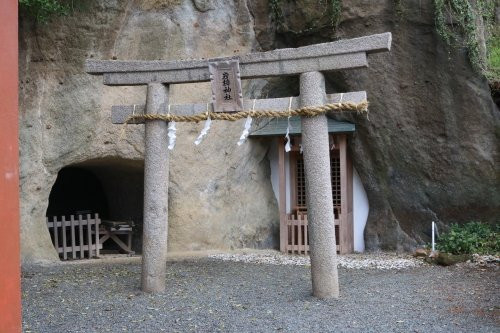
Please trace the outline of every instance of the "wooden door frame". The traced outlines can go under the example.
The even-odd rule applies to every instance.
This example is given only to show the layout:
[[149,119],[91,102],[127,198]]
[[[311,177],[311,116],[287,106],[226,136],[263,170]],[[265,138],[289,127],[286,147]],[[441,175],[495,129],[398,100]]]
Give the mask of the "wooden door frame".
[[286,249],[286,244],[288,241],[287,237],[286,214],[286,181],[285,158],[285,151],[284,149],[285,141],[284,137],[281,136],[276,138],[277,143],[278,155],[278,163],[279,185],[279,198],[278,203],[279,207],[280,229],[280,251],[285,253]]
[[352,162],[347,152],[347,138],[346,134],[339,134],[338,139],[340,155],[340,164],[341,196],[341,212],[339,215],[340,221],[339,232],[340,254],[352,253],[354,250],[353,219],[353,179]]
[[[341,254],[351,253],[354,251],[353,218],[353,176],[352,161],[347,151],[347,135],[342,133],[340,134],[330,134],[336,146],[335,149],[339,151],[340,166],[341,196],[341,204],[339,218],[340,222],[338,240],[339,238],[339,250]],[[288,241],[287,236],[286,217],[287,219],[286,204],[286,179],[285,156],[285,140],[282,136],[277,138],[278,159],[279,187],[280,234],[280,250],[285,253],[285,245]],[[300,150],[299,145],[301,141],[299,136],[294,136],[292,139],[293,144],[291,148],[293,153],[289,155],[290,187],[290,206],[293,210],[297,206],[296,175],[296,153]]]

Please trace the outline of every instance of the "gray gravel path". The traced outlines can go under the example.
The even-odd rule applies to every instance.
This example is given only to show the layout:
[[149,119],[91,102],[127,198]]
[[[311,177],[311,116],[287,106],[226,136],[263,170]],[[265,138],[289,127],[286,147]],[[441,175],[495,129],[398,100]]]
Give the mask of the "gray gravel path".
[[160,295],[143,294],[139,291],[140,265],[138,261],[126,263],[95,262],[90,264],[70,264],[47,267],[38,266],[24,269],[22,282],[23,290],[23,332],[262,332],[500,332],[500,319],[499,271],[495,268],[483,269],[464,267],[447,268],[426,266],[402,270],[354,270],[340,269],[341,297],[338,301],[320,301],[310,296],[310,267],[290,265],[273,265],[223,261],[211,258],[204,258],[168,262],[167,291]]

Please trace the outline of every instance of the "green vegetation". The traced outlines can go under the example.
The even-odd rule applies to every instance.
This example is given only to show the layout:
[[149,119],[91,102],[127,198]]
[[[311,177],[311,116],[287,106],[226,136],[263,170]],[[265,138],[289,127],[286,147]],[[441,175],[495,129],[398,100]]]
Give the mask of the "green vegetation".
[[500,227],[498,224],[494,227],[480,222],[470,222],[461,226],[453,224],[448,232],[440,237],[437,243],[437,249],[441,251],[457,255],[462,254],[498,254],[500,251]]
[[80,1],[70,0],[19,0],[19,4],[20,10],[25,12],[30,17],[37,22],[46,23],[50,17],[55,16],[60,16],[67,15],[74,10],[76,6],[80,6],[82,4]]
[[[489,80],[493,82],[500,81],[500,28],[494,25],[496,0],[434,0],[436,30],[449,47],[463,47],[467,49],[469,59],[474,69],[486,75]],[[287,26],[282,8],[284,0],[269,0],[269,7],[271,16],[279,32],[285,33],[302,34],[315,32],[328,26],[319,26],[317,22],[324,21],[319,19],[314,22],[307,22],[307,27],[300,31],[294,31]],[[324,16],[328,17],[329,25],[335,31],[341,19],[342,0],[317,0],[319,5],[324,7]],[[404,0],[393,0],[396,14],[399,19],[406,17],[408,11]]]
[[[494,29],[494,16],[496,0],[434,0],[435,10],[435,19],[436,29],[438,33],[449,46],[463,46],[467,49],[470,61],[475,69],[489,76],[489,78],[494,80],[498,79],[498,73],[491,72],[492,62],[492,53],[498,52],[498,46],[496,48],[492,44],[497,43],[495,35],[497,29]],[[485,41],[486,45],[481,45],[483,34],[488,40]]]
[[342,0],[328,0],[329,4],[329,10],[327,10],[328,16],[329,14],[330,24],[333,29],[336,29],[340,21],[342,8]]
[[406,10],[402,0],[394,0],[394,5],[396,13],[398,19],[405,18],[406,16]]
[[491,82],[500,81],[500,27],[497,27],[494,31],[492,36],[489,41],[488,46],[488,66],[486,71],[486,75]]
[[[315,23],[311,23],[309,27],[303,30],[299,31],[294,31],[290,29],[286,25],[283,12],[282,7],[283,0],[269,0],[269,9],[271,13],[272,18],[279,32],[290,32],[296,34],[302,34],[317,31],[326,27],[328,27],[324,25],[320,26]],[[322,17],[327,17],[329,22],[328,25],[335,31],[340,21],[341,16],[342,4],[342,0],[317,0],[319,5],[324,8],[324,16]],[[318,22],[322,20],[317,20]]]
[[269,3],[269,9],[271,13],[272,18],[278,29],[283,29],[284,23],[284,18],[283,13],[281,8],[282,2],[282,0],[270,0]]

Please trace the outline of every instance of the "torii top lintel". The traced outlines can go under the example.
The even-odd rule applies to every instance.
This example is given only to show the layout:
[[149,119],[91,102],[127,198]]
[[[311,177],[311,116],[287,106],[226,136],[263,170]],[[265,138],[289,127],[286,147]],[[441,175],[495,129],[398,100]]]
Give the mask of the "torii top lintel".
[[[246,79],[297,74],[314,71],[326,71],[364,67],[368,66],[366,55],[370,53],[389,51],[391,46],[392,37],[391,32],[362,37],[295,48],[277,49],[272,51],[246,54],[239,57],[241,78]],[[210,81],[210,74],[208,68],[208,62],[214,60],[223,60],[224,58],[211,59],[184,60],[172,61],[130,61],[100,60],[86,59],[85,69],[88,74],[103,75],[104,85],[144,85],[149,83],[158,82],[167,84],[201,82]]]

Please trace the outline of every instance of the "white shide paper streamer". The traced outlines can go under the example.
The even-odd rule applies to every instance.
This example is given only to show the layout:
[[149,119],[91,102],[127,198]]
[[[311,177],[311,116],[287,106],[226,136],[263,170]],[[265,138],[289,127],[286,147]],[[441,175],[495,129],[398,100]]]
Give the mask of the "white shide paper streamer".
[[168,134],[169,142],[168,149],[172,151],[175,146],[176,140],[176,125],[175,121],[170,121],[168,127]]
[[249,134],[249,131],[251,127],[252,121],[252,117],[249,115],[246,120],[244,127],[244,129],[237,144],[239,146],[241,146],[246,140]]
[[288,124],[286,133],[285,137],[287,141],[285,145],[285,151],[288,152],[291,150],[291,147],[289,134],[290,128],[290,123],[288,119]]
[[199,145],[203,139],[206,135],[211,126],[211,122],[212,122],[210,118],[206,118],[208,119],[205,121],[204,127],[201,132],[200,134],[195,141],[195,145]]
[[[287,141],[285,145],[285,150],[286,152],[290,152],[291,148],[290,135],[289,137],[290,127],[290,120],[291,116],[289,115],[287,119],[287,128],[285,137]],[[291,107],[292,103],[292,98],[294,97],[290,97],[288,111],[290,112]]]

